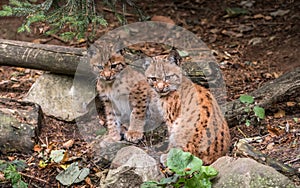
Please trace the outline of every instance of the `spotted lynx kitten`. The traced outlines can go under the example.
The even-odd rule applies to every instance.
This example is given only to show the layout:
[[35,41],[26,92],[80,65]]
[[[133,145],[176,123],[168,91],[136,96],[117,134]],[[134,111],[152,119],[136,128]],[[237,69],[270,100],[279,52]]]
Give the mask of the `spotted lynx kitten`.
[[190,152],[203,160],[204,164],[210,164],[220,157],[227,153],[230,143],[230,135],[228,126],[217,103],[217,102],[210,92],[205,88],[195,84],[183,75],[181,68],[179,67],[181,59],[177,51],[176,50],[172,50],[169,55],[153,57],[151,61],[145,63],[146,69],[145,74],[149,84],[152,88],[159,96],[158,104],[168,127],[169,137],[169,148],[181,148],[185,151]]
[[128,128],[124,135],[126,140],[133,142],[136,142],[143,138],[144,127],[147,125],[151,125],[160,120],[162,123],[162,116],[157,111],[154,103],[149,100],[149,97],[154,94],[147,83],[145,76],[137,70],[135,70],[125,62],[125,59],[120,50],[114,53],[109,57],[106,58],[102,57],[108,54],[108,53],[104,51],[95,44],[89,48],[89,61],[92,68],[97,77],[96,89],[100,97],[104,104],[107,130],[107,134],[103,140],[107,142],[113,142],[121,140],[121,126]]

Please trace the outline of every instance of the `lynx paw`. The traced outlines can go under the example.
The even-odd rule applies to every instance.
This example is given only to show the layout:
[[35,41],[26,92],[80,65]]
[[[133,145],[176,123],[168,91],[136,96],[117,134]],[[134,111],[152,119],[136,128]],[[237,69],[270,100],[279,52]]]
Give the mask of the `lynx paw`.
[[131,131],[127,131],[125,134],[125,137],[127,141],[136,143],[137,142],[143,138],[143,132],[136,131],[134,130],[129,130]]

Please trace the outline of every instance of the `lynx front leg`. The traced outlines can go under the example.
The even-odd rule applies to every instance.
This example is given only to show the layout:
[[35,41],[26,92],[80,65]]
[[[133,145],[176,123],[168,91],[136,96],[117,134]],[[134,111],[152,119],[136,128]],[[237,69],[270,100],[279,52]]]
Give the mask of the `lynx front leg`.
[[108,97],[104,96],[105,97],[101,97],[102,102],[103,101],[105,109],[106,121],[107,130],[107,134],[104,136],[103,141],[108,142],[113,142],[120,141],[121,139],[119,127],[117,120],[114,113],[112,105]]
[[146,82],[141,81],[133,87],[130,93],[129,99],[132,107],[132,111],[130,117],[130,124],[128,130],[125,134],[126,139],[131,142],[136,142],[141,139],[143,138],[144,126],[145,126],[146,118],[146,112],[148,101],[148,86]]

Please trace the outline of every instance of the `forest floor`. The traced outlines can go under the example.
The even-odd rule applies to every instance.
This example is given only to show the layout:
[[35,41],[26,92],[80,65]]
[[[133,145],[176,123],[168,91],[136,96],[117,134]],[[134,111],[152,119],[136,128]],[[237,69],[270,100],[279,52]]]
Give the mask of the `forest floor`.
[[[168,0],[163,3],[157,0],[149,2],[139,2],[138,5],[150,16],[160,15],[170,17],[176,24],[192,32],[204,41],[207,45],[213,51],[222,71],[227,89],[227,101],[238,99],[241,94],[245,94],[257,89],[265,83],[276,78],[300,65],[300,24],[300,2],[291,0],[270,1],[270,0],[257,2],[252,5],[248,4],[248,15],[227,16],[226,8],[242,7],[240,1],[233,0],[227,1],[218,0],[214,1],[174,1]],[[277,104],[266,111],[266,117],[260,125],[254,125],[246,126],[243,122],[239,125],[231,125],[232,149],[237,141],[242,138],[257,137],[263,138],[261,142],[252,144],[259,150],[273,158],[291,166],[296,169],[300,169],[300,97],[296,98],[291,98]],[[52,143],[54,148],[59,148],[64,143],[70,140],[75,139],[69,155],[76,155],[76,152],[83,152],[88,151],[87,143],[79,137],[73,138],[78,134],[75,123],[69,123],[47,116],[39,138],[39,144]],[[41,75],[42,71],[32,70],[21,68],[0,66],[0,97],[22,99],[36,79]],[[0,155],[0,158],[5,160],[24,159],[29,166],[24,173],[24,180],[32,187],[61,187],[54,177],[58,174],[58,165],[43,169],[38,167],[38,151],[31,155],[24,155],[17,153],[12,153],[7,156]],[[16,33],[23,20],[19,18],[11,17],[7,18],[0,18],[0,38],[5,39],[34,42],[49,41],[45,44],[70,45],[55,38],[42,35],[36,29],[31,33]],[[99,6],[99,10],[103,12],[109,24],[107,28],[99,29],[98,36],[120,25],[112,12]],[[85,181],[72,187],[83,187],[87,185],[96,184],[99,179],[95,173],[101,170],[91,164],[92,168],[91,182]],[[134,15],[128,15],[128,23],[137,22],[139,18]],[[299,177],[289,176],[299,187],[300,185]],[[0,184],[0,187],[9,187],[9,184]],[[7,1],[0,1],[0,6],[8,2]],[[47,184],[39,180],[46,180]],[[227,155],[233,155],[232,151]]]

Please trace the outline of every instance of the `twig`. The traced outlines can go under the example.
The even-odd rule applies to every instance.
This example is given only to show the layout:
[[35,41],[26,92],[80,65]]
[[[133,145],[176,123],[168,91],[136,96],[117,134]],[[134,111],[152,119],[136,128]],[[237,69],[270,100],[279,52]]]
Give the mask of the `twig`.
[[32,176],[21,172],[19,172],[20,175],[33,179],[34,179],[41,182],[48,184],[50,183],[45,180],[41,179],[37,177]]
[[300,158],[295,158],[295,159],[287,161],[287,162],[284,163],[286,164],[290,164],[296,162],[300,160]]

